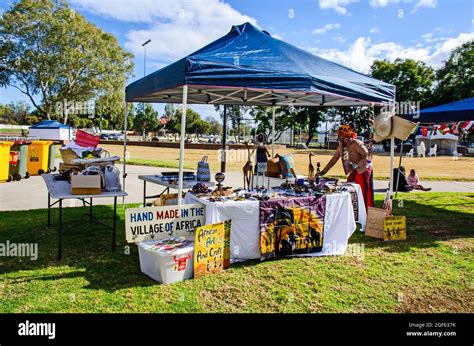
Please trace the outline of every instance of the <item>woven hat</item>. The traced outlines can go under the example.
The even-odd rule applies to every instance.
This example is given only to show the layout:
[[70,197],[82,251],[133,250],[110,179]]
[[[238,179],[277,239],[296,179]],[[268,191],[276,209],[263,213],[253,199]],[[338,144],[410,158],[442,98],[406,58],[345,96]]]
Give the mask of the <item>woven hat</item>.
[[410,121],[397,116],[393,116],[392,131],[391,136],[392,136],[403,141],[406,141],[411,133],[416,128],[417,124]]
[[393,113],[387,112],[382,112],[374,119],[374,123],[373,126],[375,131],[374,132],[374,140],[375,142],[379,142],[390,137],[392,130],[392,121]]

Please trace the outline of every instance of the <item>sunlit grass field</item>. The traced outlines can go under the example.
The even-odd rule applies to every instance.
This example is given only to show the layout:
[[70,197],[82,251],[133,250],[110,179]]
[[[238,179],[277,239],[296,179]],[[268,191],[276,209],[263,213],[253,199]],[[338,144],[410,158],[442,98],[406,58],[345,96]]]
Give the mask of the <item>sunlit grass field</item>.
[[[0,260],[0,312],[220,312],[438,312],[474,312],[474,255],[474,193],[402,193],[403,208],[395,201],[395,214],[407,215],[408,231],[407,241],[383,242],[356,232],[349,242],[363,248],[362,256],[319,257],[247,262],[233,265],[225,272],[167,286],[159,284],[140,272],[137,248],[133,245],[129,254],[125,253],[123,210],[119,208],[117,252],[111,253],[111,232],[105,229],[82,226],[64,235],[62,262],[55,260],[57,239],[55,228],[47,228],[47,210],[4,212],[0,213],[0,242],[39,242],[39,257],[35,262],[27,258],[5,257]],[[65,222],[79,218],[84,211],[81,207],[65,209]],[[95,213],[113,215],[111,206],[96,206]],[[53,210],[53,221],[57,220],[57,210]],[[376,198],[380,206],[381,195]]]

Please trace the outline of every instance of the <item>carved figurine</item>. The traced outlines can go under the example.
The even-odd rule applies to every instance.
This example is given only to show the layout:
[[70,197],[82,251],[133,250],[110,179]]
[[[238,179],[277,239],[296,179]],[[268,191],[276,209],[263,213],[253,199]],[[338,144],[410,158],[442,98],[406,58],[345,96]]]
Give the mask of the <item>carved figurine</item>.
[[248,154],[248,158],[246,163],[243,168],[244,184],[244,189],[246,189],[246,185],[249,191],[253,190],[253,178],[254,176],[252,162],[252,156],[255,150],[250,151],[249,143],[245,143],[245,145],[247,149]]

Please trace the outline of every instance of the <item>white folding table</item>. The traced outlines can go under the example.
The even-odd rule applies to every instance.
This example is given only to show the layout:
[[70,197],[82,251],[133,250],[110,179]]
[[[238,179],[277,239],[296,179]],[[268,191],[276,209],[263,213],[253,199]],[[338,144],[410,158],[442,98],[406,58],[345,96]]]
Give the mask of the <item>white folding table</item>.
[[[62,253],[62,237],[65,232],[79,225],[87,223],[98,224],[113,231],[112,244],[112,251],[115,251],[116,226],[117,206],[117,198],[129,195],[123,191],[112,192],[104,191],[100,194],[96,195],[73,195],[71,192],[71,187],[69,182],[64,180],[55,180],[53,174],[43,174],[42,177],[48,189],[48,227],[51,227],[51,207],[59,203],[59,215],[58,238],[58,250],[57,259],[61,261]],[[78,199],[82,201],[84,206],[89,205],[88,219],[69,226],[68,228],[64,229],[63,224],[63,200],[68,199]],[[94,198],[113,198],[114,200],[113,225],[111,226],[99,221],[92,213]],[[57,201],[51,203],[51,199],[57,199]]]

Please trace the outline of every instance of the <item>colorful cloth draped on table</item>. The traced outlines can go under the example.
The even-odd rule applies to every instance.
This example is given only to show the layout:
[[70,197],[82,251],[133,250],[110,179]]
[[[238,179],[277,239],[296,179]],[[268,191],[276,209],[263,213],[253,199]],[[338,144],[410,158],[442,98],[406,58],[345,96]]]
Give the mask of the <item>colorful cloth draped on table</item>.
[[260,202],[261,260],[272,258],[279,258],[299,254],[304,254],[316,252],[321,252],[323,245],[323,236],[325,208],[325,196],[319,197],[290,197]]
[[358,184],[361,188],[364,199],[365,206],[367,211],[369,207],[374,207],[374,200],[373,177],[373,170],[369,168],[364,173],[360,174],[355,170],[350,173],[347,179],[347,182],[353,182]]

